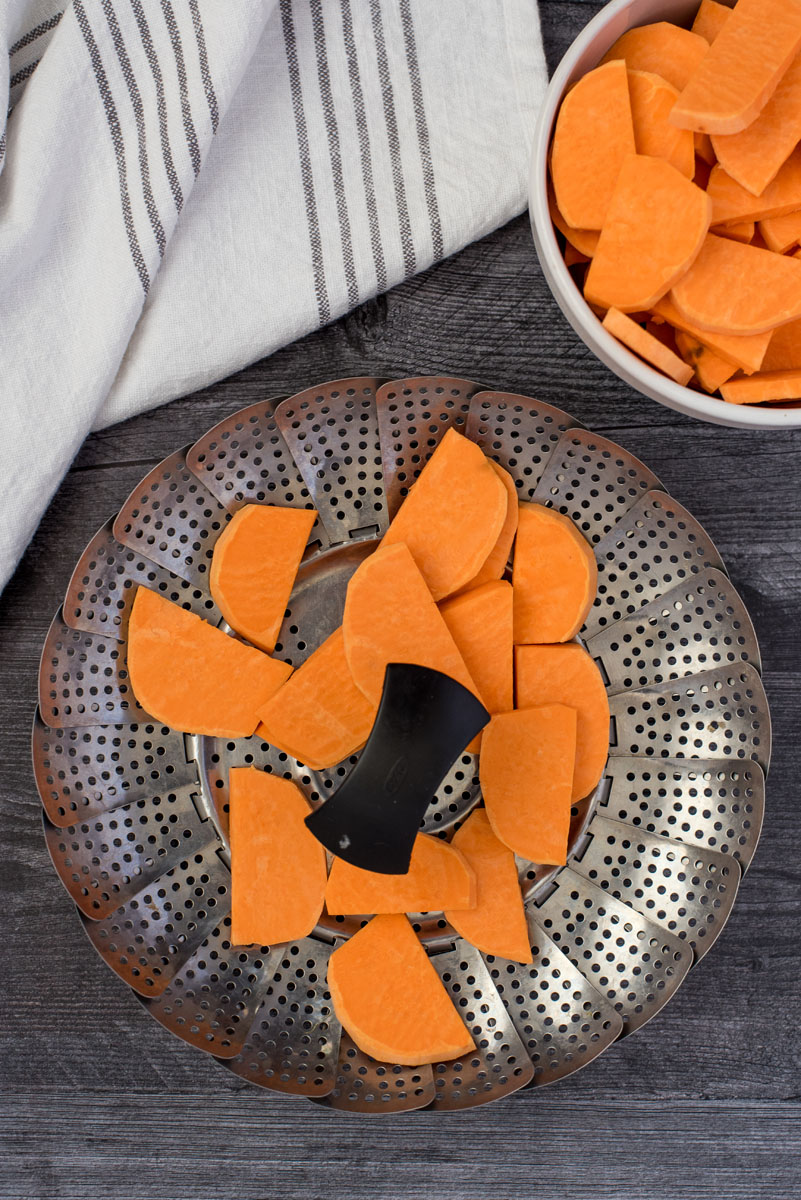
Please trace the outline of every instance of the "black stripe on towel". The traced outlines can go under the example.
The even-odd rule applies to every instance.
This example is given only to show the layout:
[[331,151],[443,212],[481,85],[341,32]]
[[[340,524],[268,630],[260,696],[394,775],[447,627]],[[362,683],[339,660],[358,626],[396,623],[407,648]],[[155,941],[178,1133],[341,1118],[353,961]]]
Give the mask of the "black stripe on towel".
[[400,8],[408,71],[409,73],[426,200],[431,230],[434,256],[435,261],[443,257],[443,235],[436,193],[433,163],[431,155],[429,134],[414,33],[414,26],[409,0],[400,0]]
[[128,188],[127,171],[123,141],[118,115],[98,49],[85,12],[82,0],[74,0],[73,9],[87,48],[99,91],[104,107],[116,158],[124,223],[131,253],[145,295],[149,292],[150,279],[137,237],[134,225]]
[[61,19],[63,12],[58,12],[35,27],[16,41],[9,49],[9,58],[36,40],[44,34],[55,27]]
[[161,7],[170,37],[176,64],[184,128],[195,177],[200,173],[201,157],[191,111],[183,50],[180,35],[170,0],[161,0]]
[[330,307],[324,275],[322,247],[304,107],[293,20],[291,0],[280,0],[282,26],[296,128],[306,212],[311,248],[315,290],[320,321],[323,325],[330,320]]
[[135,118],[137,130],[138,156],[144,200],[150,222],[159,249],[159,253],[162,258],[166,248],[166,238],[152,191],[147,150],[147,134],[144,110],[141,96],[111,0],[101,0],[102,5],[129,94]]
[[22,68],[11,77],[9,81],[9,90],[28,79],[34,72],[39,63],[39,59],[29,63],[23,68]]
[[203,83],[209,109],[213,134],[217,132],[219,121],[219,109],[209,67],[207,51],[203,26],[197,0],[188,0],[194,28]]
[[380,81],[383,98],[384,115],[389,145],[405,272],[407,279],[414,274],[416,269],[416,259],[411,226],[409,218],[403,174],[403,168],[392,84],[387,56],[381,9],[383,0],[370,0],[370,8]]
[[350,223],[344,181],[338,127],[329,71],[321,0],[311,0],[311,10],[318,78],[326,128],[342,250],[349,306],[353,307],[359,303],[359,290],[354,263]]
[[175,168],[170,144],[166,100],[163,78],[159,61],[155,51],[147,20],[140,0],[130,0],[144,49],[156,87],[157,107],[159,119],[160,138],[165,169],[177,211],[180,212],[183,204],[183,194]]

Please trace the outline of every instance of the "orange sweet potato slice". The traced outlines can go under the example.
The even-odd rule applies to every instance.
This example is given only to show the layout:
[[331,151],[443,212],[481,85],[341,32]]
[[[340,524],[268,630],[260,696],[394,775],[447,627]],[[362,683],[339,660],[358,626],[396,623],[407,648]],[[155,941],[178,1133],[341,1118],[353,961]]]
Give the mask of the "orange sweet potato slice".
[[624,312],[649,309],[685,274],[699,252],[710,223],[711,203],[705,193],[663,159],[634,155],[626,159],[620,171],[605,223],[585,283],[585,298],[603,308],[615,307]]
[[321,644],[259,711],[260,724],[256,732],[266,740],[314,770],[320,770],[338,763],[361,748],[367,740],[376,714],[376,708],[355,684],[346,659],[343,633],[341,626]]
[[801,0],[738,0],[737,4],[683,89],[671,118],[679,127],[715,134],[735,134],[749,126],[763,109],[801,46]]
[[593,230],[575,229],[568,225],[558,208],[553,191],[553,186],[549,178],[548,188],[549,211],[553,224],[564,236],[568,245],[572,246],[576,252],[591,258],[596,248],[600,232]]
[[677,346],[682,356],[693,371],[704,390],[712,394],[737,372],[737,368],[717,355],[706,346],[681,329],[676,332]]
[[485,562],[477,574],[462,591],[470,590],[484,583],[501,579],[509,560],[518,522],[518,497],[516,484],[511,474],[493,460],[489,459],[490,464],[503,482],[507,492],[507,513],[496,543]]
[[514,643],[562,642],[573,638],[583,624],[595,598],[597,579],[597,567],[591,546],[571,519],[558,511],[539,504],[521,503],[513,569],[514,615]]
[[490,713],[505,712],[513,707],[513,588],[508,582],[494,580],[452,598],[440,604],[440,612],[484,704]]
[[801,320],[796,320],[779,327],[773,332],[762,364],[762,371],[769,372],[801,369]]
[[739,133],[713,136],[712,141],[716,157],[729,176],[755,196],[761,195],[790,156],[801,138],[801,55],[796,55],[772,96],[756,119]]
[[702,37],[711,45],[720,32],[731,13],[731,8],[719,3],[715,0],[702,0],[691,28],[692,32]]
[[480,781],[488,818],[497,837],[516,854],[535,863],[557,865],[566,863],[576,745],[576,710],[561,704],[516,710],[493,717],[483,734],[480,761]]
[[686,385],[692,376],[692,370],[661,341],[617,309],[610,308],[603,321],[604,328],[635,353],[681,385]]
[[407,918],[400,914],[377,916],[333,952],[329,960],[327,977],[336,1016],[359,1048],[376,1060],[411,1066],[450,1060],[469,1053],[474,1047],[474,1043],[446,989]]
[[436,669],[461,683],[478,696],[478,690],[409,550],[403,543],[381,546],[359,566],[349,582],[344,609],[343,628],[346,657],[355,683],[374,706],[380,701],[386,667],[389,662],[411,663]]
[[447,431],[399,509],[382,541],[383,547],[405,542],[436,601],[457,591],[474,578],[495,546],[506,519],[508,504],[506,488],[499,475],[477,445],[451,428]]
[[627,156],[635,152],[635,145],[626,68],[622,60],[606,63],[583,76],[565,96],[557,118],[551,153],[551,173],[557,205],[565,221],[576,230],[600,230],[604,224],[619,170]]
[[523,963],[532,962],[530,939],[514,853],[495,835],[485,809],[475,809],[454,835],[452,843],[464,856],[474,871],[477,885],[476,904],[473,908],[446,909],[443,914],[457,932],[482,952]]
[[737,224],[719,226],[716,231],[721,236],[728,237],[734,240],[749,244],[752,241],[756,227],[754,221]]
[[245,645],[146,587],[138,587],[129,621],[127,662],[131,685],[138,702],[151,716],[179,731],[223,737],[249,737],[257,727],[258,711],[292,674],[291,666]]
[[251,767],[231,768],[229,782],[231,865],[231,941],[236,944],[268,945],[296,940],[307,936],[315,926],[322,910],[326,884],[327,867],[325,850],[303,823],[312,809],[294,782]]
[[234,515],[219,537],[214,547],[210,578],[211,593],[224,618],[236,632],[267,653],[273,653],[295,578],[316,514],[313,510],[252,504],[245,506]]
[[736,404],[754,404],[766,402],[801,400],[801,369],[788,370],[758,373],[746,378],[732,379],[722,385],[721,392],[726,401]]
[[707,345],[715,354],[748,373],[755,371],[760,369],[771,337],[770,331],[758,334],[743,336],[711,333],[701,329],[682,315],[669,297],[665,297],[654,306],[654,313],[660,316],[676,329],[680,329]]
[[798,244],[801,239],[801,210],[778,217],[768,218],[759,222],[759,230],[768,248],[776,253],[783,254]]
[[709,234],[701,252],[690,269],[673,287],[670,297],[677,310],[701,330],[745,335],[764,332],[801,315],[801,262],[756,247]]
[[696,155],[710,168],[716,164],[717,160],[712,141],[709,135],[696,132],[694,134],[694,145]]
[[408,872],[402,875],[388,875],[361,869],[335,857],[331,868],[325,895],[326,909],[331,916],[385,913],[418,913],[442,910],[447,907],[468,908],[476,904],[476,882],[474,872],[458,849],[435,837],[420,833],[415,839]]
[[516,706],[521,709],[556,704],[575,708],[577,713],[576,758],[574,770],[572,801],[580,800],[591,793],[600,779],[608,756],[609,738],[609,707],[606,692],[599,669],[589,654],[577,642],[557,645],[517,646],[515,652],[516,674]]
[[668,22],[656,22],[629,30],[616,41],[601,61],[602,64],[615,59],[624,59],[629,69],[650,72],[659,75],[678,90],[682,90],[705,56],[709,47],[707,41],[697,34]]
[[641,155],[662,158],[669,162],[685,177],[692,180],[695,172],[695,157],[694,138],[691,131],[679,129],[668,120],[669,114],[678,96],[677,90],[663,78],[653,73],[628,69],[629,90],[636,150]]
[[755,196],[727,174],[721,164],[716,165],[711,172],[707,191],[712,201],[712,225],[731,224],[780,216],[801,209],[801,147],[788,158],[772,181],[759,196]]
[[568,267],[583,266],[590,262],[590,257],[582,254],[571,244],[567,242],[564,252],[564,259],[565,263]]

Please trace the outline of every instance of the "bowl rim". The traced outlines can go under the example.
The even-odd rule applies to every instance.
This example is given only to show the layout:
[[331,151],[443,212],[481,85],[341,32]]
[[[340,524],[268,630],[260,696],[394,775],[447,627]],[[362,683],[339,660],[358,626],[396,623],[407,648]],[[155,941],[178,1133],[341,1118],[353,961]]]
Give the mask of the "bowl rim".
[[[532,232],[541,267],[554,297],[570,325],[600,360],[620,378],[646,396],[696,419],[737,428],[766,429],[801,427],[801,407],[796,408],[738,405],[696,392],[676,383],[646,364],[609,334],[584,300],[564,262],[549,213],[547,193],[547,161],[554,121],[566,88],[572,80],[577,62],[595,43],[614,20],[636,7],[632,0],[612,0],[584,28],[563,56],[547,88],[535,127],[530,163],[529,184],[529,213]],[[635,27],[639,22],[634,19],[628,27]],[[606,52],[606,45],[597,57]]]

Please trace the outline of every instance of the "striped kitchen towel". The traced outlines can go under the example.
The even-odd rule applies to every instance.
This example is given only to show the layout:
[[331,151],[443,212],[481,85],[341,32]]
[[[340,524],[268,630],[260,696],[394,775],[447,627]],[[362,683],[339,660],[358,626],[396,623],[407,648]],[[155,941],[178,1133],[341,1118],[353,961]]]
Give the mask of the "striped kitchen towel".
[[495,228],[524,208],[529,137],[547,79],[535,0],[71,0],[0,0],[1,88],[7,87],[9,116],[0,126],[0,371],[5,421],[0,476],[0,588],[5,583],[85,434],[217,380],[345,312]]

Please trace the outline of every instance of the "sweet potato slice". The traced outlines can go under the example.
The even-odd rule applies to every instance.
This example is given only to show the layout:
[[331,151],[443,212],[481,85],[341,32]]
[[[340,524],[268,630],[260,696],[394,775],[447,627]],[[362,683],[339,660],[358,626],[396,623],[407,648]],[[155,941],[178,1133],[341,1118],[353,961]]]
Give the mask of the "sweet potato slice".
[[327,977],[336,1016],[359,1048],[377,1060],[411,1066],[450,1060],[469,1053],[475,1045],[446,989],[407,918],[402,915],[379,915],[331,953]]
[[596,248],[600,232],[594,230],[576,229],[568,225],[558,208],[553,191],[553,186],[549,178],[548,188],[549,211],[553,224],[563,235],[569,245],[573,247],[575,251],[591,258]]
[[671,118],[679,127],[715,134],[736,134],[750,125],[763,109],[801,46],[801,0],[738,0],[737,4],[683,89]]
[[765,372],[745,378],[732,379],[722,385],[721,390],[724,399],[730,403],[739,404],[754,404],[766,402],[801,400],[801,369]]
[[717,231],[720,236],[728,237],[734,240],[749,244],[752,240],[756,229],[755,222],[751,221],[739,224],[725,225],[718,227]]
[[665,297],[654,306],[654,313],[661,317],[676,329],[681,329],[706,345],[716,354],[733,365],[749,373],[760,369],[771,337],[770,331],[753,335],[743,336],[711,333],[701,329],[682,315],[669,297]]
[[759,196],[755,196],[730,176],[719,163],[711,171],[707,192],[712,201],[712,225],[733,224],[781,216],[801,209],[801,147],[788,158],[772,181]]
[[518,646],[515,651],[516,673],[516,706],[520,709],[557,704],[575,708],[577,713],[576,752],[572,798],[574,802],[590,794],[601,777],[608,755],[610,724],[607,695],[599,669],[588,653],[577,642],[558,645]]
[[[717,160],[712,141],[709,135],[696,132],[694,134],[694,145],[696,155],[710,168],[716,164]],[[706,187],[706,181],[702,186]]]
[[398,511],[382,541],[383,547],[405,542],[436,601],[457,591],[474,578],[495,546],[506,519],[508,504],[506,488],[499,475],[477,446],[451,427],[445,434]]
[[773,332],[762,364],[762,370],[766,372],[793,370],[801,369],[801,320],[796,320],[779,327]]
[[737,368],[717,355],[711,350],[689,334],[679,329],[676,334],[677,347],[685,361],[694,372],[701,385],[707,392],[712,393],[718,390],[720,386],[736,373]]
[[439,838],[420,833],[416,836],[408,872],[402,875],[390,875],[360,869],[335,856],[331,869],[325,894],[326,908],[331,916],[385,913],[418,913],[442,910],[447,907],[468,908],[476,904],[476,882],[474,872],[460,852]]
[[256,732],[266,740],[316,771],[334,765],[361,748],[367,740],[376,714],[376,705],[368,700],[354,682],[346,658],[341,626],[321,644],[259,711],[260,724]]
[[686,385],[692,376],[692,370],[661,341],[617,309],[610,308],[603,321],[604,328],[635,353],[681,385]]
[[507,492],[507,513],[496,543],[479,572],[460,593],[473,589],[485,583],[501,579],[509,560],[518,522],[518,496],[516,484],[511,474],[492,459],[488,460],[504,484]]
[[606,63],[583,76],[565,96],[558,114],[551,152],[551,173],[557,205],[566,222],[575,229],[599,230],[603,227],[619,170],[627,157],[635,151],[635,145],[626,68],[622,60]]
[[514,643],[562,642],[573,638],[583,624],[595,597],[597,581],[597,567],[591,546],[571,519],[558,511],[539,504],[521,503],[513,569],[514,613]]
[[495,835],[485,809],[475,809],[454,835],[451,844],[462,853],[474,871],[477,885],[476,904],[473,908],[446,909],[444,915],[458,933],[482,952],[524,963],[533,961],[526,917],[514,853]]
[[493,717],[483,734],[480,762],[480,781],[488,818],[497,837],[516,854],[535,863],[557,865],[566,863],[576,745],[576,710],[561,704],[516,710]]
[[578,251],[567,241],[564,252],[564,259],[565,263],[568,267],[583,266],[587,264],[590,260],[589,256],[582,254]]
[[629,69],[650,72],[659,75],[678,90],[682,90],[705,56],[709,47],[707,41],[697,34],[668,22],[657,22],[628,30],[613,45],[601,61],[602,64],[615,59],[623,59]]
[[505,712],[513,707],[513,589],[509,583],[496,579],[441,603],[440,612],[484,704],[490,713]]
[[326,884],[327,866],[324,848],[303,823],[312,809],[294,782],[251,767],[235,767],[230,770],[229,785],[231,864],[231,941],[236,944],[268,945],[296,940],[307,936],[315,926],[322,910]]
[[712,141],[716,157],[729,176],[755,196],[761,195],[790,156],[801,138],[801,55],[796,55],[772,96],[756,119],[739,133],[713,136]]
[[695,155],[694,138],[691,131],[679,129],[668,120],[669,114],[678,96],[677,90],[663,78],[653,73],[628,69],[628,80],[636,150],[638,154],[664,159],[669,162],[686,178],[692,180],[695,172]]
[[711,203],[706,194],[663,159],[634,155],[627,158],[620,171],[595,255],[589,268],[585,284],[585,299],[603,308],[615,307],[624,312],[649,309],[685,274],[701,248],[710,221]]
[[380,699],[386,665],[391,662],[411,663],[436,669],[456,680],[478,696],[478,690],[409,550],[403,543],[381,546],[357,568],[348,585],[343,618],[345,653],[354,681],[371,703],[377,706]]
[[765,219],[759,222],[759,230],[768,248],[776,253],[783,254],[798,244],[801,239],[801,209],[783,216]]
[[691,28],[692,32],[702,37],[711,45],[720,32],[731,13],[731,8],[719,3],[715,0],[702,0]]
[[695,263],[672,289],[670,298],[677,309],[700,330],[744,335],[763,332],[801,316],[801,262],[751,245],[747,245],[709,234]]
[[179,731],[222,737],[249,737],[257,727],[258,711],[292,674],[291,666],[246,645],[147,588],[139,586],[129,618],[127,663],[132,688],[139,703],[153,717]]

